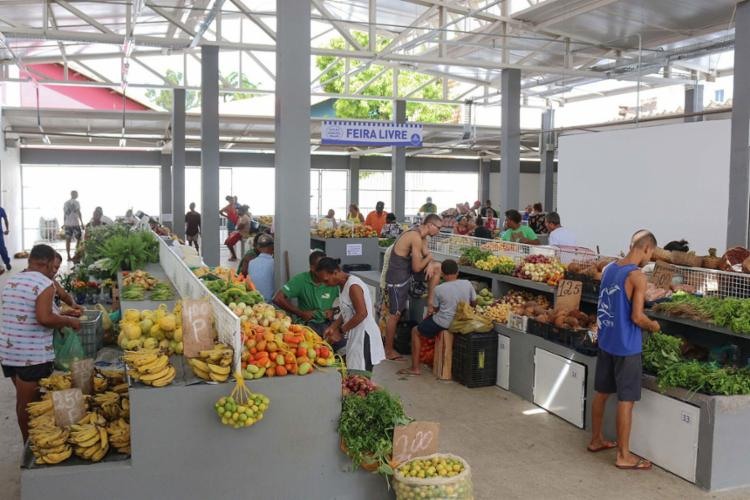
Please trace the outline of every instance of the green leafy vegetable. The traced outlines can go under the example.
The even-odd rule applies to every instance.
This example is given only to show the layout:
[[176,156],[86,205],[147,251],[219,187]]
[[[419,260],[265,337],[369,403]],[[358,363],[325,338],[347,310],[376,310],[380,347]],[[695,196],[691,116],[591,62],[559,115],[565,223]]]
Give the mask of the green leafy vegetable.
[[663,369],[676,362],[680,361],[681,355],[682,340],[676,337],[658,332],[655,332],[648,336],[643,345],[643,367],[648,371],[657,374]]
[[410,420],[405,414],[400,400],[386,391],[381,389],[370,393],[365,397],[355,395],[344,397],[339,425],[339,433],[347,449],[348,454],[356,466],[375,461],[379,463],[379,472],[385,474],[392,474],[392,470],[388,464],[388,459],[392,452],[393,431],[395,426],[408,424]]

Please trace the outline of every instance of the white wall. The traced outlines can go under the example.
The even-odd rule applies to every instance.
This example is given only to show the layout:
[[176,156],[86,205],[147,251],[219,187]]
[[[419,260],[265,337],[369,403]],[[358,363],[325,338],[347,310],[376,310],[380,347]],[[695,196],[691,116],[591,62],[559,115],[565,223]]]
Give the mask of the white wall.
[[22,183],[19,148],[8,148],[4,150],[0,144],[0,190],[0,204],[6,211],[10,224],[10,233],[5,238],[6,247],[10,255],[23,250],[22,245]]
[[726,237],[730,142],[730,120],[717,120],[563,136],[559,138],[558,193],[558,207],[564,225],[573,230],[581,244],[592,248],[598,244],[603,254],[615,255],[627,249],[630,236],[638,229],[645,228],[653,231],[660,245],[683,238],[689,241],[691,250],[704,255],[709,247],[723,248]]
[[[543,202],[543,195],[540,184],[540,174],[536,173],[520,173],[519,205],[518,209],[522,211],[527,205],[532,205],[537,202]],[[490,173],[490,197],[496,210],[500,203],[500,197],[501,185],[499,173]],[[556,186],[557,178],[556,174],[553,186],[553,201],[556,201]],[[547,211],[552,211],[555,207],[543,207]]]

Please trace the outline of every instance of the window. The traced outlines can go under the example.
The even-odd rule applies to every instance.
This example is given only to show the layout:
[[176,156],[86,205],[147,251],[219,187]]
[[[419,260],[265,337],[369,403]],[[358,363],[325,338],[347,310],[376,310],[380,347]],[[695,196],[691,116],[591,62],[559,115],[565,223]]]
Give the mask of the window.
[[326,215],[329,209],[334,209],[337,218],[346,218],[348,199],[348,171],[342,170],[311,170],[311,215],[320,217]]
[[450,208],[455,208],[456,204],[467,202],[471,205],[477,198],[479,177],[478,173],[467,172],[463,173],[457,172],[442,172],[406,171],[406,194],[405,205],[406,215],[414,215],[425,202],[427,197],[431,197],[433,203],[437,206],[438,214]]
[[392,210],[391,203],[391,171],[383,171],[361,170],[359,180],[359,207],[361,212],[365,215],[375,209],[376,201],[383,201],[385,204],[385,210],[388,211]]

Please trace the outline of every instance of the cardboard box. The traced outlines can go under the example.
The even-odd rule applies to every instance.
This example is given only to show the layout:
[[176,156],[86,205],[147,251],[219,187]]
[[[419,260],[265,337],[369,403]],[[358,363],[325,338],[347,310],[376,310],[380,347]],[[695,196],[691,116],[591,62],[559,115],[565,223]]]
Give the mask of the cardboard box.
[[437,338],[435,346],[435,356],[433,366],[433,374],[440,380],[452,380],[453,334],[447,330],[442,330]]

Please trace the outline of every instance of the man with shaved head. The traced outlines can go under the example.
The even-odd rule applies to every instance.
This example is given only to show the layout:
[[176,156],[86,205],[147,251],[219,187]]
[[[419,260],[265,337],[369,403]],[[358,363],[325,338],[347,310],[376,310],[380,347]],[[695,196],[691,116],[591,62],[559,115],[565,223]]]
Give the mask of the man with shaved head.
[[[617,448],[615,466],[621,469],[647,470],[651,468],[651,462],[630,453],[629,442],[634,402],[640,400],[642,375],[642,330],[657,332],[661,326],[644,314],[645,293],[647,288],[647,280],[640,268],[648,263],[657,245],[656,237],[648,230],[638,230],[631,239],[629,253],[624,258],[610,264],[603,270],[597,313],[599,353],[595,373],[595,395],[592,405],[592,438],[588,446],[590,453]],[[616,423],[617,431],[617,442],[606,441],[603,436],[602,427],[605,405],[609,396],[616,393],[618,399]]]

